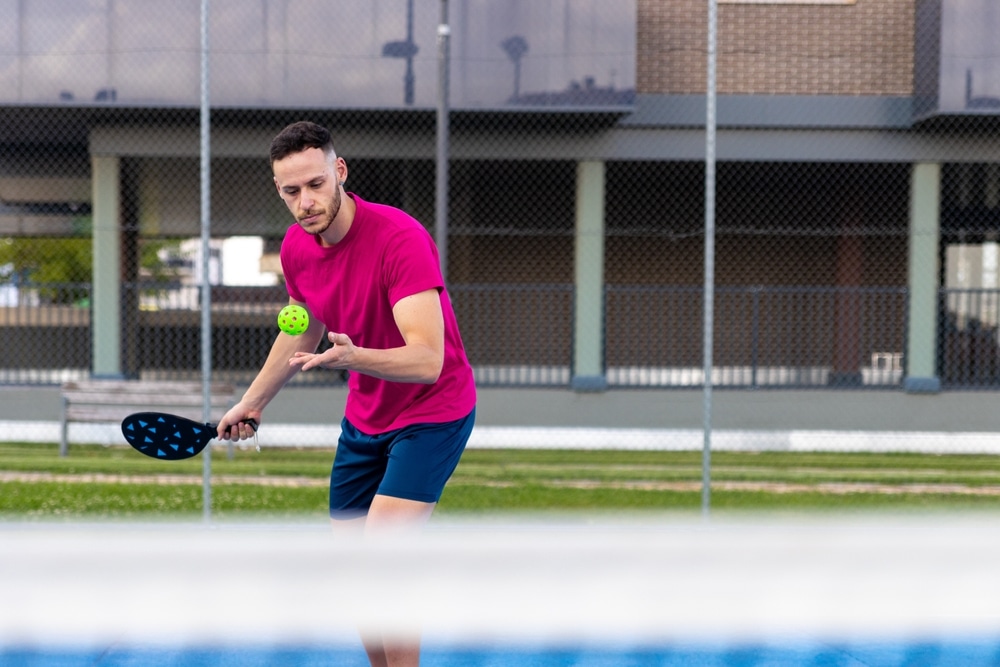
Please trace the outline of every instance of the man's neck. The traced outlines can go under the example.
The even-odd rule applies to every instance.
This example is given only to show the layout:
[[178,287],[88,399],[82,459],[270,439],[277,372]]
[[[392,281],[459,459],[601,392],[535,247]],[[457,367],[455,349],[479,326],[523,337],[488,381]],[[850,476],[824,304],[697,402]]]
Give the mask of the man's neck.
[[347,235],[353,223],[356,212],[356,204],[354,200],[351,196],[345,194],[342,199],[341,207],[337,215],[328,229],[319,235],[319,239],[322,246],[329,247],[337,244]]

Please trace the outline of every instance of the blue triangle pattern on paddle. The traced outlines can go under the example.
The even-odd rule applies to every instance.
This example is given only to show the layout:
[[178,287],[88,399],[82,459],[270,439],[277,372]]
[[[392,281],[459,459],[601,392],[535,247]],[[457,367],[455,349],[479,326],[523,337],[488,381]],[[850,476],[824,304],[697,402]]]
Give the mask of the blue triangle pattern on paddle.
[[207,444],[216,434],[214,424],[199,423],[183,417],[162,413],[136,413],[123,420],[122,427],[124,439],[136,449],[150,456],[164,460],[180,460],[199,454]]

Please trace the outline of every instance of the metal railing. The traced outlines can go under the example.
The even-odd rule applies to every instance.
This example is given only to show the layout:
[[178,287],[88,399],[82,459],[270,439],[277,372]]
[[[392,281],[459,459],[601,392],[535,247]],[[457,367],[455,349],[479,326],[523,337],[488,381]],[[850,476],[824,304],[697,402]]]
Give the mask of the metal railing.
[[[907,289],[748,286],[717,288],[713,385],[731,388],[899,388],[904,375],[907,314]],[[570,386],[572,370],[574,289],[571,284],[459,284],[449,288],[468,352],[480,386]],[[701,287],[612,285],[605,290],[605,371],[610,388],[677,388],[701,386]],[[90,285],[83,283],[23,285],[6,292],[0,310],[0,384],[52,384],[89,377],[92,364]],[[188,380],[199,375],[199,352],[197,296],[181,286],[127,285],[122,300],[137,305],[123,321],[123,366],[126,376]],[[1000,341],[998,337],[999,289],[941,289],[939,301],[938,372],[945,388],[1000,388]],[[216,378],[240,384],[253,378],[275,335],[274,316],[287,297],[279,287],[213,288],[213,356]],[[294,381],[306,384],[342,384],[344,377],[332,374],[306,374]]]
[[[902,381],[901,359],[905,341],[907,294],[905,288],[853,288],[749,286],[716,288],[712,386],[740,388],[787,387],[899,387]],[[703,292],[701,287],[643,286],[611,286],[607,288],[607,372],[610,386],[703,386],[701,358]]]
[[1000,343],[998,339],[998,314],[1000,310],[1000,289],[940,289],[939,294],[939,311],[940,315],[938,369],[943,386],[954,389],[967,388],[1000,388]]

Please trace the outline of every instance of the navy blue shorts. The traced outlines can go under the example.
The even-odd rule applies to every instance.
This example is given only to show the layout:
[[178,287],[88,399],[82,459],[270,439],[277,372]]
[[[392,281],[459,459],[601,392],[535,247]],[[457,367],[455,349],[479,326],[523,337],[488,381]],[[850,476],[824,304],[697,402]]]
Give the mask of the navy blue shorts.
[[475,408],[467,417],[452,422],[416,424],[382,434],[372,435],[361,433],[345,417],[331,473],[329,504],[331,517],[341,519],[357,517],[366,514],[376,494],[429,503],[438,502],[446,483],[457,466],[471,433],[475,419]]

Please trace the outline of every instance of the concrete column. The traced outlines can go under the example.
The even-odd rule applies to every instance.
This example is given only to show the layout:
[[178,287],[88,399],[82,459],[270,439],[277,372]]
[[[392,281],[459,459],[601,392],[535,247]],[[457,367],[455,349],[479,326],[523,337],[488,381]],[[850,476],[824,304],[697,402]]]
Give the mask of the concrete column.
[[602,161],[585,161],[577,164],[576,197],[574,348],[573,355],[572,388],[577,391],[603,391],[608,387],[604,371],[604,210],[605,165]]
[[913,393],[935,393],[940,391],[940,380],[936,372],[936,344],[939,271],[939,246],[941,165],[936,163],[919,163],[914,165],[911,173],[909,267],[908,283],[910,298],[907,337],[905,391]]
[[92,375],[100,377],[121,377],[121,334],[120,330],[121,312],[121,260],[120,211],[121,207],[120,186],[120,162],[117,156],[92,156],[93,198],[93,272],[91,301],[92,305],[91,333],[92,337]]

